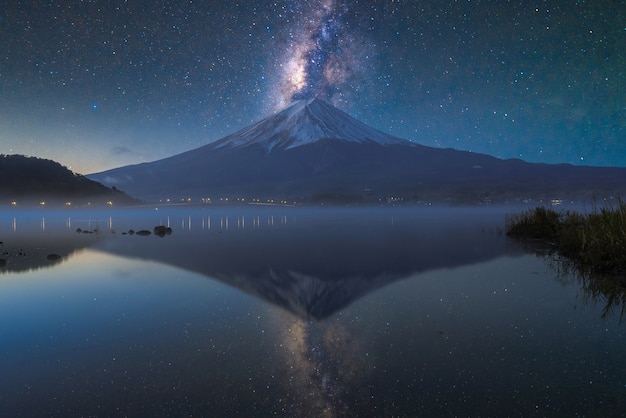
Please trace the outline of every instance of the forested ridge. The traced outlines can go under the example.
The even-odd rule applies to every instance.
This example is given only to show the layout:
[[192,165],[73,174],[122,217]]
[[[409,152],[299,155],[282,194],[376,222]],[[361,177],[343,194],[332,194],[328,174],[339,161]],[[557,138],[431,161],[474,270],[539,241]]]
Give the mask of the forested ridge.
[[98,197],[114,197],[118,200],[126,200],[130,198],[114,188],[109,188],[80,174],[75,173],[57,162],[47,159],[17,155],[8,155],[0,154],[0,197],[15,199],[22,197],[30,197],[40,199],[48,199],[52,198],[67,199]]

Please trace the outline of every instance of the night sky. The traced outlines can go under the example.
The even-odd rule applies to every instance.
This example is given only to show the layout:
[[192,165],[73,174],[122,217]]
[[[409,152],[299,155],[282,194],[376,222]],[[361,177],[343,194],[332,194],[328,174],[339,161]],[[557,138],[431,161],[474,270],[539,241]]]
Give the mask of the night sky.
[[140,1],[136,0],[16,1],[0,1],[0,154],[16,153],[53,159],[83,174],[129,164],[150,161],[205,145],[278,111],[295,99],[320,97],[382,131],[429,146],[447,147],[536,162],[626,166],[626,0],[560,1],[453,0],[319,1]]

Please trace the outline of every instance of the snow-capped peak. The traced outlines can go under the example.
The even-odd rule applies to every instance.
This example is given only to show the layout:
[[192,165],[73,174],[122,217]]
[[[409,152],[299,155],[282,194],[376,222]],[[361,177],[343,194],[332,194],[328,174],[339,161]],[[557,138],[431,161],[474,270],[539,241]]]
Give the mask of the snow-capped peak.
[[275,147],[287,149],[309,144],[322,139],[328,139],[359,143],[376,143],[382,145],[402,144],[407,145],[413,145],[409,141],[388,135],[357,120],[340,110],[322,100],[316,98],[297,101],[275,115],[268,117],[253,125],[243,129],[212,144],[212,148],[235,147],[244,147],[255,144],[262,144],[268,153]]

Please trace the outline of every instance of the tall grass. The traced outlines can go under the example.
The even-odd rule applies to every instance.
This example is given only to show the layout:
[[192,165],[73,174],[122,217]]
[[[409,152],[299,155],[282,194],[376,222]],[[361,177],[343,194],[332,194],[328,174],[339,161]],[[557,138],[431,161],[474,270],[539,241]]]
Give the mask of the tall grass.
[[545,240],[551,242],[561,254],[578,262],[583,267],[594,271],[621,275],[626,273],[626,204],[620,201],[618,205],[612,208],[606,207],[585,215],[568,211],[559,213],[550,208],[538,207],[519,214],[508,215],[505,221],[507,235],[520,238]]
[[550,208],[540,207],[518,214],[508,215],[505,221],[506,235],[529,240],[540,240],[551,244],[550,253],[557,252],[560,256],[554,260],[558,263],[558,270],[568,277],[573,274],[580,279],[585,297],[595,302],[602,301],[605,305],[602,314],[603,319],[614,313],[619,313],[620,324],[626,315],[626,204],[620,201],[616,207],[603,209],[584,215],[574,212],[557,212]]

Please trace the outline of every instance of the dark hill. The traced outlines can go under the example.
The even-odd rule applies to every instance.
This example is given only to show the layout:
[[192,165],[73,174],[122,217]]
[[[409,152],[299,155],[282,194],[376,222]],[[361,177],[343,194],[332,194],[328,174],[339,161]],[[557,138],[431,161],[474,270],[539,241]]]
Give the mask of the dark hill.
[[107,187],[82,175],[73,172],[55,161],[33,157],[28,157],[21,155],[0,155],[0,203],[5,204],[13,201],[19,204],[30,204],[44,201],[51,204],[70,202],[74,205],[91,203],[95,205],[106,205],[108,201],[115,205],[137,204],[139,202],[117,189]]

